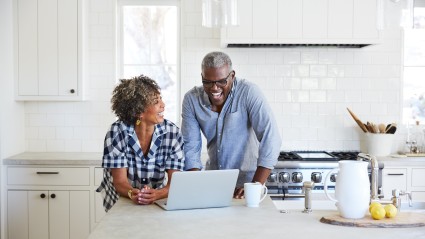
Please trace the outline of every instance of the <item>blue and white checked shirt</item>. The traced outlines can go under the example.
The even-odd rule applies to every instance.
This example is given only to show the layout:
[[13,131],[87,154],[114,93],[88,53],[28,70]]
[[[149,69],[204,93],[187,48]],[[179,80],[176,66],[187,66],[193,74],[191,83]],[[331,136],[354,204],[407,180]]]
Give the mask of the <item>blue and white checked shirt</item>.
[[224,105],[220,114],[211,110],[211,103],[202,86],[194,88],[185,94],[182,106],[182,132],[185,143],[185,169],[196,168],[202,168],[201,157],[202,139],[201,130],[207,140],[208,161],[205,169],[240,169],[237,186],[242,187],[244,182],[251,182],[258,166],[272,169],[277,162],[281,144],[281,139],[278,127],[271,110],[259,88],[255,84],[235,78],[233,82],[232,89]]
[[127,174],[128,180],[133,188],[142,188],[144,184],[154,188],[160,188],[165,186],[164,178],[167,169],[183,171],[184,165],[184,144],[183,139],[178,127],[168,120],[164,120],[164,122],[156,125],[147,157],[144,156],[137,137],[133,125],[127,125],[121,121],[114,122],[105,137],[102,167],[104,168],[104,177],[102,183],[96,191],[99,192],[105,190],[104,200],[103,204],[106,212],[115,204],[119,197],[113,185],[113,180],[110,168],[128,168]]

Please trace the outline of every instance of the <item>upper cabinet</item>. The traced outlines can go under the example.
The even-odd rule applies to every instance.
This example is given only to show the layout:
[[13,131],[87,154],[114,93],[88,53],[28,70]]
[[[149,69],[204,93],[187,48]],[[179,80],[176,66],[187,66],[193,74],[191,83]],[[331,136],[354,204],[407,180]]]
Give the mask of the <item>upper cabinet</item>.
[[376,28],[376,0],[272,0],[238,0],[238,11],[240,22],[240,26],[222,28],[221,33],[221,41],[223,48],[230,44],[374,44],[379,43],[379,32]]
[[14,2],[15,26],[15,82],[16,100],[47,100],[70,101],[82,99],[82,40],[82,4],[81,0],[18,0]]

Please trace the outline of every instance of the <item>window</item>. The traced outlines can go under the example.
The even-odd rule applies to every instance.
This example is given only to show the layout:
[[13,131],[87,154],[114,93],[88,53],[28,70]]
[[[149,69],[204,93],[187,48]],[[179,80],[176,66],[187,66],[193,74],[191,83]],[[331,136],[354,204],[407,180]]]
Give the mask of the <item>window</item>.
[[178,65],[179,53],[179,7],[177,1],[164,0],[148,1],[143,0],[123,1],[118,1],[118,45],[118,70],[119,78],[129,78],[143,74],[155,80],[161,88],[161,93],[166,106],[165,117],[176,123],[179,119],[180,98],[179,100],[179,69]]
[[425,0],[415,0],[414,17],[413,23],[415,28],[409,30],[405,30],[404,35],[404,73],[403,78],[404,82],[403,97],[403,123],[410,123],[411,124],[416,121],[420,121],[422,125],[425,124],[425,44],[424,46],[425,38]]

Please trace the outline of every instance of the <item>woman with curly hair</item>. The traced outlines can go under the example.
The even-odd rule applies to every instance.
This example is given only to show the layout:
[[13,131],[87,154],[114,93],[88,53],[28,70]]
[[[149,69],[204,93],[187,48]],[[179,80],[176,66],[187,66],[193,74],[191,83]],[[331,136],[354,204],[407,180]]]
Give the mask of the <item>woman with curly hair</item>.
[[142,75],[131,79],[122,79],[113,91],[111,102],[113,111],[119,119],[112,124],[105,137],[102,167],[104,168],[104,178],[96,192],[103,192],[104,199],[103,204],[106,212],[114,205],[120,196],[128,197],[136,204],[150,204],[159,199],[167,197],[172,175],[174,171],[182,171],[184,167],[183,139],[179,129],[174,123],[164,119],[164,109],[165,105],[160,94],[160,89],[156,82],[148,77]]

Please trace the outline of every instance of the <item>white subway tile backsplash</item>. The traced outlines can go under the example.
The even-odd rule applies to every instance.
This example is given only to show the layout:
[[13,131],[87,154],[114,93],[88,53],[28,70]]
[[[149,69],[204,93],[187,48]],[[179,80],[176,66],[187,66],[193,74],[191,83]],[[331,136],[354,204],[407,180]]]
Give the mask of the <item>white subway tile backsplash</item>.
[[317,52],[302,52],[301,55],[301,64],[318,64],[319,62],[319,53]]
[[321,64],[336,64],[337,62],[337,57],[336,52],[329,52],[325,51],[323,52],[319,52],[318,55],[318,63]]
[[284,63],[287,64],[300,64],[301,62],[301,53],[299,52],[285,52],[284,55]]
[[[65,151],[65,141],[61,139],[53,139],[49,140],[46,140],[46,151],[49,152],[61,152]],[[74,152],[78,152],[80,151],[76,151]]]
[[54,127],[39,127],[39,138],[42,139],[55,139],[56,135],[56,128]]
[[325,65],[310,65],[310,76],[313,77],[326,77],[327,75],[327,66]]
[[301,89],[304,90],[318,90],[319,88],[319,79],[317,78],[302,78],[301,81]]
[[310,74],[310,69],[309,65],[293,65],[292,68],[292,76],[295,77],[308,77]]

